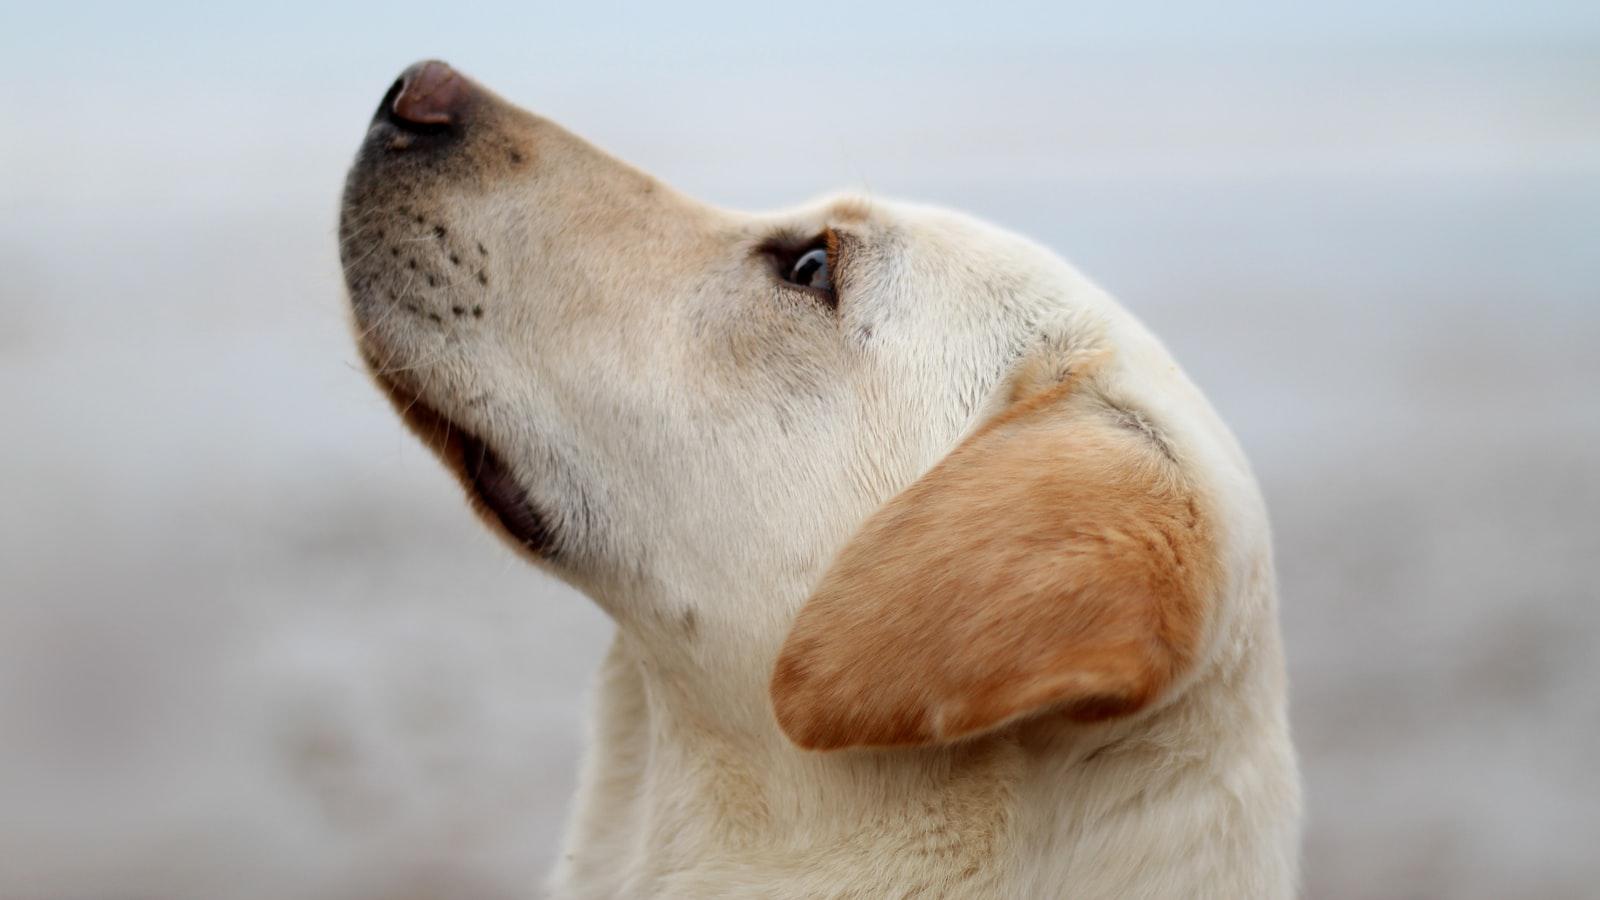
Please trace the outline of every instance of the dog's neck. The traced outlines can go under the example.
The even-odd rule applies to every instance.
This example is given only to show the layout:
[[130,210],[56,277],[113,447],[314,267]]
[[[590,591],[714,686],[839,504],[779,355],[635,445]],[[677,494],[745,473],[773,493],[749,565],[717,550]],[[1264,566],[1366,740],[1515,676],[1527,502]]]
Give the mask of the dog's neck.
[[[1123,896],[1128,885],[1182,885],[1189,864],[1178,851],[1193,844],[1194,815],[1202,815],[1234,856],[1207,864],[1237,866],[1241,896],[1293,869],[1293,761],[1288,749],[1279,648],[1258,644],[1242,646],[1230,664],[1201,676],[1174,704],[1133,721],[1084,728],[1049,716],[960,744],[911,750],[810,753],[788,744],[771,716],[761,666],[710,671],[696,666],[692,651],[661,652],[625,626],[602,667],[591,746],[556,882],[558,896],[719,896],[732,885],[761,884],[763,896],[825,896],[861,884],[864,871],[894,890],[922,886],[938,896],[1037,896],[1071,884],[1074,896]],[[1094,847],[1123,847],[1143,861],[1105,859]],[[1240,793],[1281,793],[1280,803],[1238,802]],[[1240,821],[1243,809],[1276,814],[1275,822]],[[1280,873],[1258,871],[1262,857],[1282,859]],[[1263,840],[1286,849],[1262,851]]]
[[[734,743],[781,742],[768,693],[773,666],[791,619],[805,601],[835,548],[821,541],[794,540],[784,551],[751,549],[749,558],[716,568],[701,566],[690,575],[579,582],[577,586],[595,600],[617,624],[617,646],[612,655],[624,652],[638,670],[653,720],[663,723],[693,723],[693,727]],[[790,572],[780,573],[754,569],[753,560],[786,557],[796,561]]]

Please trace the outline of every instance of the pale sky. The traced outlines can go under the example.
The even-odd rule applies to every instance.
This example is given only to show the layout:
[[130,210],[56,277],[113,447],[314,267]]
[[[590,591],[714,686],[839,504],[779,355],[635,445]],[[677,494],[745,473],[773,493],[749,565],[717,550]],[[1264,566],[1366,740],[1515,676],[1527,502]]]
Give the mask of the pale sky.
[[226,3],[175,0],[159,3],[98,2],[79,4],[33,2],[14,5],[0,34],[0,66],[56,77],[126,77],[136,72],[232,79],[313,77],[399,58],[432,55],[516,59],[523,68],[550,59],[624,59],[758,56],[773,63],[803,66],[810,60],[873,54],[905,57],[931,51],[1219,49],[1507,45],[1529,47],[1600,43],[1600,4],[1587,0],[1350,0],[1338,3],[1285,3],[1280,0],[1233,0],[1219,3],[1101,2],[1097,3],[1002,0],[977,4],[823,2],[767,4],[720,0],[696,3],[526,2],[449,3],[399,2],[352,4],[310,0],[252,3]]

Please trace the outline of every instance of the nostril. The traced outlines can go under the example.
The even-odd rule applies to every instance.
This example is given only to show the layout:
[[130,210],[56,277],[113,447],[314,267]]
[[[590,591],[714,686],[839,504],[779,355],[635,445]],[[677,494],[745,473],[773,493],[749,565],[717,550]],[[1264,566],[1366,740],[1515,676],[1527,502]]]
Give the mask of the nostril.
[[405,84],[404,75],[395,81],[392,86],[388,89],[380,102],[377,115],[381,118],[392,118],[393,105]]
[[380,107],[380,114],[399,127],[414,132],[434,132],[458,124],[470,93],[469,83],[443,62],[431,60],[410,66],[387,92]]

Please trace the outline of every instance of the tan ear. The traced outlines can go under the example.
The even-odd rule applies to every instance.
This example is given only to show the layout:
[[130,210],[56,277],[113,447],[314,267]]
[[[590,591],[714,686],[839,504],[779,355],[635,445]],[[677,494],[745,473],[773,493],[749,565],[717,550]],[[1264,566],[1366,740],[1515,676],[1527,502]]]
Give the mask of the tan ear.
[[771,691],[778,722],[793,742],[810,749],[923,745],[975,735],[1047,709],[1081,722],[1132,714],[1156,700],[1195,660],[1220,566],[1202,506],[1144,424],[1063,383],[1012,404],[927,474],[873,515],[841,554],[799,614],[775,665]]

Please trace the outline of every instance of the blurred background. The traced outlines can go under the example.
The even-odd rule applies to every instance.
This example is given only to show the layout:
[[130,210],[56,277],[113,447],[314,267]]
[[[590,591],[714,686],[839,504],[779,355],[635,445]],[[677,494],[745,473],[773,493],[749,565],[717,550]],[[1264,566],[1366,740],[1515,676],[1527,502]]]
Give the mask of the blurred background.
[[1309,793],[1304,892],[1311,898],[1592,898],[1600,871],[1600,291],[1600,3],[1572,2],[1117,3],[853,4],[336,4],[283,0],[266,4],[17,4],[0,16],[6,124],[0,131],[0,856],[1,899],[517,897],[553,860],[580,749],[585,696],[610,628],[588,601],[510,558],[467,513],[453,485],[403,430],[356,364],[335,253],[340,181],[378,99],[404,64],[435,55],[692,194],[723,205],[769,209],[843,187],[961,207],[1031,235],[1076,262],[1155,328],[1233,426],[1255,462],[1275,519],[1295,725]]

